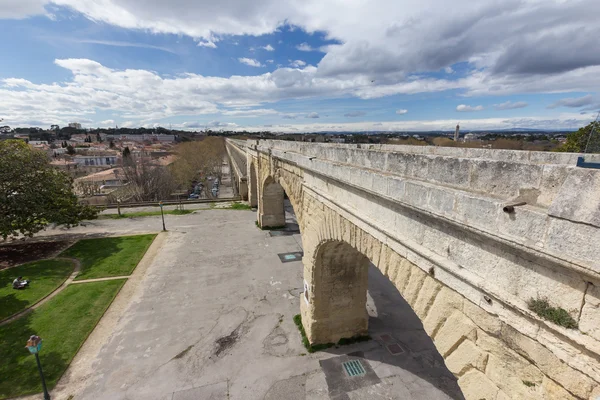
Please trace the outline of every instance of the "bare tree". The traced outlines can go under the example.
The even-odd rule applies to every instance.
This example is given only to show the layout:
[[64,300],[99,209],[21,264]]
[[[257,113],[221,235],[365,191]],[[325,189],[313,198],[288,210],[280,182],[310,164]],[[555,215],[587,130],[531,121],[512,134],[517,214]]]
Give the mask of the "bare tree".
[[169,198],[170,194],[174,191],[176,185],[168,168],[153,163],[150,157],[140,156],[135,156],[133,154],[123,157],[123,171],[125,178],[128,183],[124,189],[122,195],[132,201],[156,201]]
[[222,164],[225,154],[225,144],[223,138],[215,137],[208,137],[201,141],[181,143],[176,149],[178,158],[170,169],[176,182],[181,188],[190,188],[193,182],[203,183],[205,197],[213,197],[208,186],[209,177],[221,179],[222,173]]

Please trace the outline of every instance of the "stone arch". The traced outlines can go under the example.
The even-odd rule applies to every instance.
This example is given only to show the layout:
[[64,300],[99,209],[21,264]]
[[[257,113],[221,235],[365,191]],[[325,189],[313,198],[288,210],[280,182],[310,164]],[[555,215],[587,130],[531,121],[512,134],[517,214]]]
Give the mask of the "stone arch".
[[248,190],[248,200],[251,207],[257,207],[258,203],[258,185],[257,170],[254,162],[249,163],[249,167],[248,178],[249,176],[248,185],[249,185]]
[[258,222],[261,228],[272,228],[285,226],[284,193],[284,189],[270,174],[264,181],[262,185],[262,189],[258,204]]
[[[461,309],[463,302],[462,296],[448,288],[435,279],[433,271],[427,272],[390,247],[335,211],[325,206],[318,212],[312,212],[305,224],[306,228],[303,233],[304,261],[304,278],[309,292],[301,303],[302,320],[308,339],[312,344],[335,342],[342,338],[366,334],[368,330],[368,315],[366,309],[368,282],[368,268],[371,262],[392,283],[420,320],[426,333],[431,337],[438,332],[450,314],[456,309]],[[467,331],[465,335],[471,334],[475,328],[473,324],[466,324]],[[303,202],[310,205],[310,195]],[[445,350],[438,349],[441,355],[445,357]]]

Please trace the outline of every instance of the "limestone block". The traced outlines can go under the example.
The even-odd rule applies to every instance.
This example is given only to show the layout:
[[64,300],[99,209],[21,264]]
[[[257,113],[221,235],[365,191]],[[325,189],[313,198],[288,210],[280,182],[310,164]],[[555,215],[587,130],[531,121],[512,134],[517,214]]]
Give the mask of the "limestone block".
[[484,193],[488,193],[506,198],[511,199],[519,195],[520,188],[535,188],[539,187],[543,166],[514,162],[508,162],[488,160],[472,160],[471,172],[471,190],[478,191]]
[[542,247],[545,233],[548,216],[543,212],[526,207],[516,207],[514,213],[508,214],[503,212],[498,215],[497,224],[499,232],[518,239],[528,245]]
[[479,327],[488,333],[495,336],[500,334],[502,323],[497,315],[491,314],[486,311],[482,308],[468,300],[465,299],[463,306],[463,313]]
[[554,199],[558,194],[571,169],[573,169],[573,166],[561,165],[552,165],[544,165],[540,187],[540,193],[536,201],[537,205],[548,208],[552,203]]
[[418,294],[417,298],[412,308],[422,321],[425,317],[427,312],[435,299],[436,296],[443,286],[437,281],[433,277],[427,276],[424,281],[421,289]]
[[541,388],[542,394],[542,398],[545,400],[577,400],[577,398],[567,391],[562,387],[552,380],[547,377],[544,377]]
[[467,318],[459,310],[455,310],[447,319],[434,337],[434,342],[439,353],[445,358],[458,347],[465,338],[472,340],[476,340],[476,326]]
[[[540,400],[544,399],[540,392],[539,388],[542,383],[544,376],[541,372],[531,365],[525,364],[517,360],[513,364],[514,359],[508,358],[503,358],[490,354],[486,368],[486,376],[511,398],[520,400],[531,399]],[[523,382],[529,382],[536,385],[532,387],[528,386]]]
[[569,173],[548,211],[549,215],[558,217],[563,219],[580,222],[600,227],[600,195],[600,171],[594,169],[572,168]]
[[446,287],[442,287],[442,288],[436,297],[426,317],[423,321],[423,325],[425,330],[429,336],[434,337],[444,320],[451,314],[453,310],[462,309],[464,299],[461,295]]
[[537,389],[542,383],[544,376],[541,371],[514,351],[503,341],[490,336],[482,331],[478,331],[476,344],[478,348],[489,353],[488,360],[485,373],[497,386],[511,398],[518,399],[543,399],[538,390],[534,390],[523,383],[524,381],[533,383]]
[[595,339],[600,340],[600,286],[588,286],[587,294],[586,293],[579,323],[579,329],[583,332],[595,338]]
[[406,299],[405,294],[405,289],[408,285],[410,277],[413,267],[411,263],[407,260],[401,257],[394,252],[390,261],[392,264],[389,270],[390,272],[389,277],[404,298]]
[[427,275],[423,270],[411,263],[411,270],[409,279],[407,284],[402,293],[402,295],[407,302],[412,306],[414,305],[418,295],[423,285],[423,283]]
[[476,347],[476,346],[471,340],[464,340],[445,360],[445,364],[451,372],[457,376],[461,376],[470,369],[474,368],[480,371],[484,372],[487,359],[487,354]]
[[477,370],[471,370],[458,379],[458,384],[464,395],[466,400],[495,400],[499,389],[496,385],[487,378],[484,374]]
[[512,400],[507,394],[500,390],[499,390],[496,397],[496,400]]
[[539,370],[579,397],[587,398],[595,384],[593,380],[582,373],[573,369],[560,360],[549,350],[538,342],[523,335],[513,328],[508,325],[503,325],[501,337],[507,343],[509,347],[529,360],[533,361]]
[[600,229],[593,226],[582,224],[576,224],[570,221],[562,219],[550,218],[546,238],[546,243],[545,248],[564,257],[568,257],[577,260],[583,260],[585,264],[589,264],[596,272],[600,272],[600,246],[595,245],[600,242]]
[[501,209],[501,202],[495,199],[469,194],[466,192],[459,192],[456,194],[455,207],[455,218],[459,221],[472,226],[478,227],[490,232],[496,232],[496,219]]

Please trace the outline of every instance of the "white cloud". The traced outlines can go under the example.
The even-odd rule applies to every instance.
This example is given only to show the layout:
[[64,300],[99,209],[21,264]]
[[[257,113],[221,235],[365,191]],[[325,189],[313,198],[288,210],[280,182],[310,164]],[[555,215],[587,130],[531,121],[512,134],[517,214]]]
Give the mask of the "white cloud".
[[300,68],[305,66],[306,64],[307,63],[302,60],[295,60],[291,61],[290,59],[290,66],[296,68]]
[[307,114],[305,118],[310,118],[314,119],[319,118],[319,114],[316,112],[312,112],[308,114]]
[[267,45],[262,47],[264,50],[269,51],[273,51],[276,49],[274,48],[269,44]]
[[297,49],[301,51],[310,52],[316,50],[312,48],[308,43],[304,42],[299,45],[296,46]]
[[409,111],[405,109],[398,109],[397,111],[396,109],[396,114],[401,115],[403,115],[407,113]]
[[272,63],[275,61],[271,59],[269,59],[265,61],[267,62],[265,63]]
[[475,106],[473,108],[473,106],[461,104],[456,107],[456,111],[463,112],[469,112],[480,111],[484,109],[485,108],[481,105]]
[[238,61],[249,66],[256,67],[263,67],[265,66],[255,59],[245,58],[238,58]]
[[570,107],[575,108],[590,105],[594,103],[594,99],[592,95],[586,95],[581,97],[575,98],[564,98],[548,106],[549,109],[553,109],[559,107]]
[[[371,122],[367,121],[355,122],[318,123],[270,124],[269,130],[276,132],[308,132],[329,131],[340,132],[371,131],[427,131],[438,130],[453,132],[456,122],[453,118],[444,120],[432,120],[428,121],[420,120]],[[492,118],[461,120],[461,128],[468,130],[486,130],[507,129],[517,127],[535,129],[571,129],[575,127],[584,126],[594,119],[590,116],[586,117],[578,113],[561,115],[557,118],[532,117],[522,118]],[[232,130],[249,130],[257,131],[264,130],[264,125],[238,125]]]
[[227,110],[221,111],[221,114],[229,116],[246,117],[258,117],[268,115],[275,115],[280,113],[273,109],[238,109],[236,110]]
[[508,110],[515,109],[524,108],[528,106],[527,102],[520,101],[522,102],[516,102],[506,101],[506,102],[499,104],[494,104],[494,108],[498,110]]
[[208,40],[201,40],[197,42],[197,46],[201,47],[216,48],[217,48],[217,46],[214,41]]
[[444,70],[447,74],[453,74],[455,72],[452,68],[448,66],[449,67],[445,67]]
[[111,127],[116,125],[116,124],[115,120],[111,119],[107,119],[109,120],[106,120],[99,122],[99,125],[102,127]]

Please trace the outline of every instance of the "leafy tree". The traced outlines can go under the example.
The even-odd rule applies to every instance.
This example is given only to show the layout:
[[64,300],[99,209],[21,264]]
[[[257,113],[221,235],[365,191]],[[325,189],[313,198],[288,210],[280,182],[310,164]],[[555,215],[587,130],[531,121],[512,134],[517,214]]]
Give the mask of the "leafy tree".
[[100,133],[97,133],[96,136],[96,140],[99,144],[100,143],[103,141],[100,135]]
[[72,145],[67,145],[66,150],[67,148],[67,154],[71,155],[75,155],[76,153],[76,151]]
[[111,140],[109,143],[109,147],[110,149],[114,149],[115,147],[115,145],[113,141]]
[[[556,151],[581,153],[585,152],[589,140],[589,145],[588,152],[600,152],[600,122],[593,122],[581,128],[577,131],[568,134],[566,141],[563,145],[557,148]],[[594,131],[594,136],[590,139],[590,134]]]
[[123,150],[122,156],[123,154],[123,158],[126,158],[130,156],[131,154],[131,152],[128,146]]
[[82,220],[95,218],[98,211],[94,208],[79,203],[77,197],[72,191],[72,180],[67,174],[50,166],[48,158],[44,152],[31,148],[21,140],[7,140],[0,142],[0,235],[4,239],[21,235],[32,236],[50,224],[64,225],[68,227],[76,225]]

